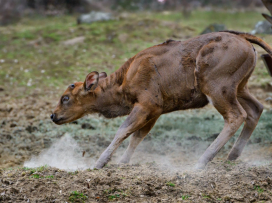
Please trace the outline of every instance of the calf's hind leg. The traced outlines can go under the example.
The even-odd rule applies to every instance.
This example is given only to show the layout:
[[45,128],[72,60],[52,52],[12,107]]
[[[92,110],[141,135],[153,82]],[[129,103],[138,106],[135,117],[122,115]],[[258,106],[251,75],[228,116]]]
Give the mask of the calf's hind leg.
[[242,151],[244,148],[252,133],[257,125],[259,119],[263,110],[263,105],[249,93],[249,92],[246,86],[239,92],[237,97],[239,102],[247,113],[247,117],[245,121],[245,124],[241,133],[234,145],[228,156],[228,160],[235,160],[241,155]]
[[121,159],[120,162],[121,163],[129,163],[130,160],[135,150],[138,145],[144,138],[153,127],[155,124],[157,120],[157,118],[155,118],[150,121],[142,128],[138,130],[131,135],[130,142],[128,147]]
[[236,97],[236,92],[231,92],[232,95],[227,95],[230,97],[224,97],[223,95],[219,95],[216,93],[220,91],[214,91],[210,96],[214,106],[218,111],[224,118],[225,123],[223,129],[219,135],[203,154],[199,160],[196,166],[197,169],[203,169],[209,161],[211,161],[222,147],[226,144],[228,140],[232,137],[242,124],[246,118],[246,113],[238,101]]

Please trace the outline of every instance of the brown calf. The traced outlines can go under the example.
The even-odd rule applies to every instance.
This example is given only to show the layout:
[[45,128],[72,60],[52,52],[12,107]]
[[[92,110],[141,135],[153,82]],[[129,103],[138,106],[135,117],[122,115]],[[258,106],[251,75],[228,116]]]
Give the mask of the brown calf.
[[257,124],[264,107],[248,92],[247,82],[254,69],[256,62],[256,52],[251,42],[259,45],[272,55],[272,48],[262,40],[252,35],[231,31],[220,32],[202,35],[183,42],[170,40],[142,51],[131,58],[118,70],[108,77],[105,73],[92,72],[88,74],[84,83],[78,82],[69,86],[62,96],[51,118],[57,124],[67,123],[92,113],[99,113],[108,118],[129,115],[118,130],[113,140],[97,161],[95,168],[101,168],[108,163],[112,155],[121,143],[131,135],[130,143],[121,160],[122,163],[128,163],[136,147],[153,127],[160,115],[174,111],[195,108],[200,108],[207,105],[210,100],[213,105],[223,117],[225,121],[223,130],[198,161],[197,168],[204,168],[207,163],[214,158],[217,153],[235,133],[241,125],[245,122],[244,128],[228,156],[228,160],[234,160],[239,156]]

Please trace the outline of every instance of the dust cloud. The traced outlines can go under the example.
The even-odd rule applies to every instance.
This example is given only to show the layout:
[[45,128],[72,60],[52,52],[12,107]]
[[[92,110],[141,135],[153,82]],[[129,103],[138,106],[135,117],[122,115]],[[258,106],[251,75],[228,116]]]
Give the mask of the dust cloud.
[[66,133],[65,135],[50,147],[50,148],[43,151],[37,156],[33,157],[28,161],[27,160],[24,164],[25,167],[35,168],[33,167],[38,167],[46,165],[51,167],[55,167],[64,170],[68,171],[83,170],[90,168],[93,168],[95,161],[89,158],[86,158],[82,156],[83,150],[79,147],[77,143],[72,137],[70,134]]

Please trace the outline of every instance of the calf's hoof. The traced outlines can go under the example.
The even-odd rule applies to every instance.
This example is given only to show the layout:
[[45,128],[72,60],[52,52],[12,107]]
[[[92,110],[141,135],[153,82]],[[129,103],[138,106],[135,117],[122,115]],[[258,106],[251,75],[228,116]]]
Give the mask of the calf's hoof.
[[202,170],[205,169],[206,165],[207,164],[199,162],[195,165],[194,169],[198,170]]
[[125,158],[121,158],[121,161],[120,159],[119,164],[128,164],[130,160]]
[[230,153],[228,156],[227,160],[234,161],[239,157],[239,154],[234,153]]
[[94,168],[98,169],[102,169],[106,164],[99,162],[96,163]]

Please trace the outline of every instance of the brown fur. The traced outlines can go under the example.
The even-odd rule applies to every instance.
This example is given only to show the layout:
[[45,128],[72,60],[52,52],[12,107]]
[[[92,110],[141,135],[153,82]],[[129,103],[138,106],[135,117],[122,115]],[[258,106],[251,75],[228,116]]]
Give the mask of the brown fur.
[[96,163],[97,168],[103,167],[110,159],[112,155],[122,141],[132,134],[130,145],[120,162],[128,163],[136,147],[151,129],[160,115],[174,111],[193,108],[200,108],[208,104],[208,98],[212,101],[213,105],[225,119],[225,126],[218,137],[205,152],[198,162],[198,168],[203,168],[238,129],[242,123],[246,121],[242,132],[229,155],[229,159],[234,160],[241,154],[242,150],[254,129],[262,112],[263,107],[254,97],[249,94],[247,87],[247,82],[255,66],[256,60],[256,53],[250,42],[258,44],[272,55],[272,48],[262,40],[252,35],[231,31],[220,32],[202,35],[183,42],[170,40],[142,51],[131,58],[118,70],[109,76],[93,72],[88,75],[84,83],[75,83],[72,89],[70,85],[63,95],[70,98],[68,102],[60,101],[54,112],[54,123],[59,124],[70,122],[90,113],[99,113],[108,118],[113,118],[119,116],[129,115],[117,132],[115,138]]

